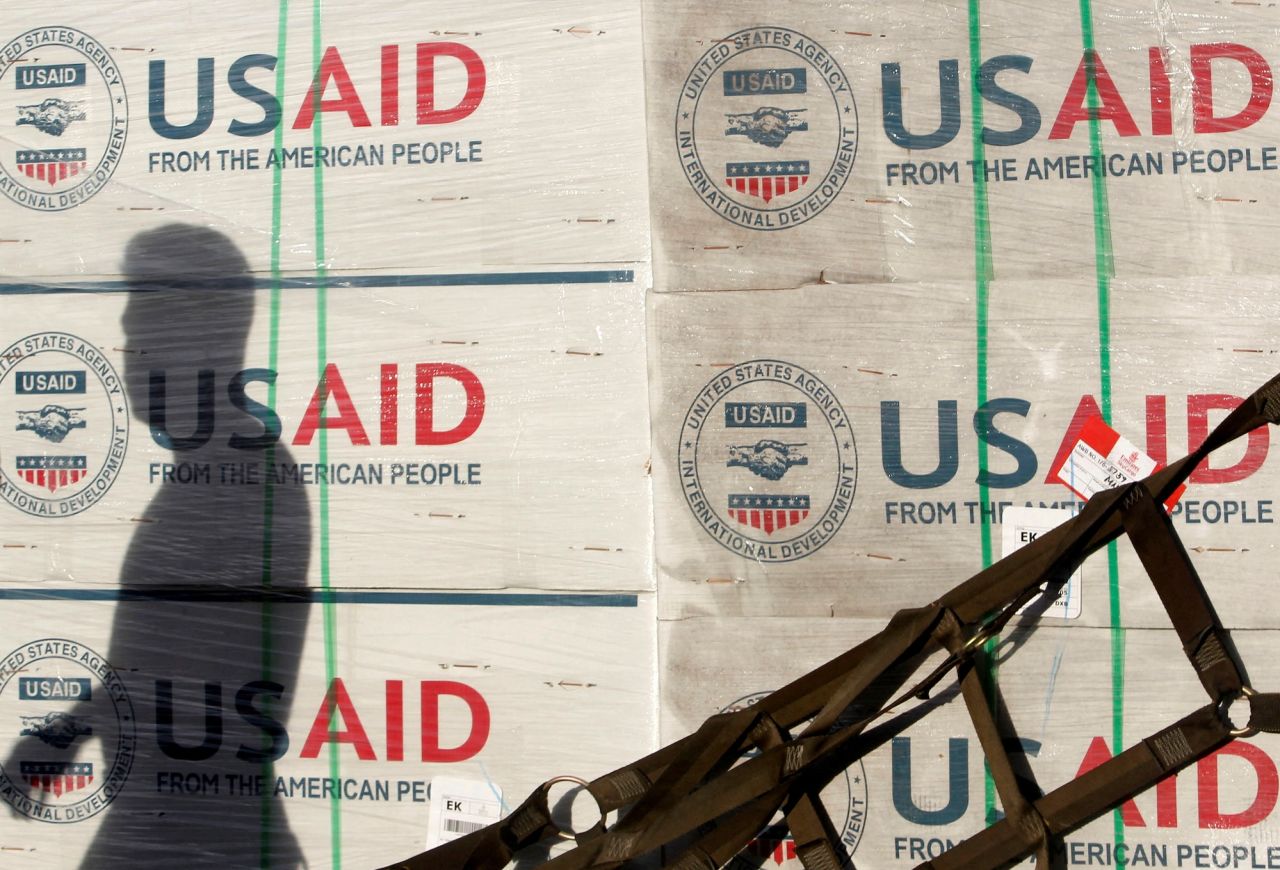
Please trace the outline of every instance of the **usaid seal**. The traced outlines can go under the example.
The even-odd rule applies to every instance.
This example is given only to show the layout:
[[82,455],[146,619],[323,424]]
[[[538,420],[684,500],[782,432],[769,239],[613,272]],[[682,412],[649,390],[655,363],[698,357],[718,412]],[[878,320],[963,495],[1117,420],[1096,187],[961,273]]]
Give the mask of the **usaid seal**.
[[[819,793],[819,800],[828,813],[842,844],[850,856],[855,852],[865,829],[868,794],[865,771],[861,759],[856,764],[845,769],[843,776],[837,776]],[[771,860],[774,865],[784,868],[801,870],[802,864],[797,855],[796,845],[785,825],[783,816],[779,812],[770,823],[743,851],[726,866],[735,870],[757,870]],[[771,693],[760,692],[737,699],[719,712],[724,713],[735,712],[754,705]]]
[[850,176],[857,149],[858,125],[856,108],[847,75],[827,50],[801,33],[780,27],[752,27],[717,41],[698,61],[684,83],[677,105],[675,127],[678,156],[688,181],[705,204],[727,220],[751,229],[776,230],[796,226],[816,216],[834,201]]
[[123,382],[108,358],[97,347],[76,336],[56,331],[26,336],[0,353],[0,498],[28,514],[44,517],[65,517],[81,513],[101,499],[119,476],[128,442],[129,415]]
[[847,518],[854,495],[857,473],[855,444],[848,416],[833,392],[813,374],[793,363],[762,359],[741,363],[717,375],[698,393],[681,426],[678,462],[682,491],[699,524],[722,546],[745,557],[764,562],[787,562],[809,555],[828,543]]
[[27,643],[0,660],[0,799],[28,818],[54,823],[73,823],[88,819],[104,810],[124,788],[136,753],[136,726],[133,708],[122,679],[100,655],[82,644],[62,638],[47,638]]
[[52,26],[32,29],[5,44],[0,53],[0,124],[6,132],[0,143],[0,191],[16,203],[38,211],[63,211],[86,201],[105,186],[121,160],[127,132],[128,106],[121,73],[108,48],[74,27]]

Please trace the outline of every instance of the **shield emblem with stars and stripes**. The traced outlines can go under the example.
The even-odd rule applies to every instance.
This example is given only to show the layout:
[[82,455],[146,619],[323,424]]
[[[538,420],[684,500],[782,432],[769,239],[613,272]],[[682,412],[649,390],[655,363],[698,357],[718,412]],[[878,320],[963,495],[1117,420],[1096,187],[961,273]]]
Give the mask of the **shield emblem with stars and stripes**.
[[798,524],[808,516],[810,508],[810,499],[808,495],[730,494],[728,504],[729,513],[739,523],[764,532],[767,535],[772,535],[774,531]]
[[69,456],[16,456],[16,469],[23,479],[32,485],[45,488],[51,493],[77,483],[84,478],[87,472],[87,457],[83,455]]
[[796,161],[732,162],[726,165],[726,184],[740,193],[760,199],[767,203],[774,198],[799,190],[807,181],[810,173],[809,160],[794,160]]
[[22,779],[36,791],[58,797],[85,788],[94,781],[93,763],[57,762],[34,762],[22,761],[20,765]]
[[43,150],[19,150],[16,154],[16,163],[19,170],[28,177],[48,184],[53,187],[63,180],[77,176],[87,170],[87,151],[82,148],[62,148]]

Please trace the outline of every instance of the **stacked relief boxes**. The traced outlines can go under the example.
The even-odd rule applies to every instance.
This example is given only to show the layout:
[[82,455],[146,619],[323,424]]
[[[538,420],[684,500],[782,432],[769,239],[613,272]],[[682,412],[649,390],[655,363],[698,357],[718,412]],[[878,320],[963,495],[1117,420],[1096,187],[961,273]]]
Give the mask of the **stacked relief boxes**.
[[[1057,480],[1059,469],[1099,415],[1133,446],[1124,456],[1161,462],[1186,454],[1241,399],[1274,375],[1276,130],[1272,99],[1276,19],[1261,8],[1089,3],[1053,10],[987,2],[966,4],[646,6],[650,159],[656,288],[649,308],[663,742],[679,738],[715,711],[749,703],[879,631],[897,609],[923,605],[1079,508],[1084,499]],[[995,672],[1032,769],[1048,791],[1207,702],[1148,579],[1127,543],[1090,559],[1043,618],[1020,621],[999,648]],[[828,811],[859,867],[915,866],[997,818],[1000,808],[971,725],[958,699],[915,724],[823,792]],[[1266,736],[1233,745],[1068,838],[1072,866],[1263,866],[1280,861],[1275,829],[1278,743]],[[1275,467],[1265,431],[1220,451],[1194,473],[1173,518],[1257,686],[1275,682],[1273,588]],[[753,850],[767,862],[798,867],[793,844],[772,834]]]
[[[1009,2],[871,4],[453,3],[398,9],[341,3],[9,5],[0,35],[0,732],[0,846],[8,866],[380,866],[495,819],[554,774],[599,775],[688,733],[710,714],[751,702],[877,632],[896,610],[927,603],[1083,502],[1056,475],[1096,414],[1154,463],[1180,457],[1276,366],[1277,22],[1269,6],[1110,3],[1035,10]],[[1031,765],[1050,789],[1204,703],[1134,553],[1124,544],[1089,561],[1044,618],[1017,623],[996,673]],[[1265,736],[1230,747],[1070,838],[1073,866],[1279,867],[1280,744]],[[966,714],[949,703],[835,780],[823,798],[859,868],[914,866],[999,814]],[[1175,506],[1174,520],[1260,691],[1273,690],[1275,462],[1264,430],[1214,455]],[[765,838],[755,861],[798,868],[792,843]]]
[[0,66],[4,119],[2,431],[3,651],[0,697],[6,866],[380,866],[492,820],[555,772],[603,772],[654,747],[655,611],[652,588],[644,295],[650,281],[640,11],[631,4],[560,4],[554,15],[522,3],[373,10],[354,4],[153,4],[6,8]]

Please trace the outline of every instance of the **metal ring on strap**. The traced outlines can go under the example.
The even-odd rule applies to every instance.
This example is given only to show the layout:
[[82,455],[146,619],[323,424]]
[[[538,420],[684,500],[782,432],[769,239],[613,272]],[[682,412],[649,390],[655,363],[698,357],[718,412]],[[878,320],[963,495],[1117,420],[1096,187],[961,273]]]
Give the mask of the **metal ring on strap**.
[[1250,737],[1259,733],[1260,728],[1247,724],[1243,727],[1230,727],[1233,723],[1228,714],[1228,710],[1232,703],[1240,698],[1250,699],[1259,694],[1251,687],[1243,684],[1238,693],[1225,696],[1218,702],[1218,712],[1224,723],[1229,726],[1229,735],[1234,738]]
[[[557,783],[568,782],[579,786],[590,795],[596,802],[601,814],[600,820],[590,828],[582,832],[562,829],[557,825],[556,835],[563,840],[575,841],[579,838],[588,835],[603,832],[605,820],[607,814],[596,795],[590,791],[589,782],[579,777],[568,775],[559,775],[545,782],[541,787],[545,794],[549,794],[551,787]],[[551,823],[556,824],[553,817]]]

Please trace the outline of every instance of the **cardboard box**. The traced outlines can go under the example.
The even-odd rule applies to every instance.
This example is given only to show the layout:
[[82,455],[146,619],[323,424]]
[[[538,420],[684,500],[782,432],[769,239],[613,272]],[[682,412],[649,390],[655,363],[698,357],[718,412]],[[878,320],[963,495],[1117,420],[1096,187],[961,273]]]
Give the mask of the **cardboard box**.
[[197,866],[280,866],[303,859],[309,866],[381,866],[426,848],[432,781],[458,779],[487,786],[493,812],[506,813],[537,785],[559,773],[595,777],[648,751],[654,742],[654,619],[652,595],[542,594],[453,595],[427,592],[340,591],[302,603],[173,595],[25,594],[9,589],[2,602],[8,631],[0,703],[12,725],[3,738],[5,820],[0,830],[10,866],[159,866],[176,861]]
[[[331,553],[332,571],[323,579],[341,587],[651,589],[644,339],[641,292],[634,284],[564,284],[546,287],[343,290],[321,303],[307,290],[284,291],[273,308],[271,293],[256,291],[186,300],[143,294],[94,296],[73,313],[62,296],[27,296],[5,324],[9,342],[0,389],[6,409],[29,423],[0,434],[9,461],[80,462],[73,480],[40,479],[40,469],[2,469],[7,507],[5,570],[14,581],[131,582],[120,570],[139,524],[162,523],[173,555],[171,583],[195,582],[211,567],[207,544],[225,556],[231,542],[215,540],[254,521],[239,547],[258,552],[267,538],[291,536],[312,552],[310,582],[321,585],[321,547]],[[44,383],[50,372],[68,372],[74,383]]]
[[[6,731],[0,785],[14,810],[0,819],[0,847],[31,866],[377,866],[408,856],[509,806],[556,772],[594,777],[654,748],[656,659],[643,298],[650,283],[640,7],[631,3],[372,10],[352,3],[270,8],[236,1],[225,6],[73,4],[56,15],[30,2],[6,10],[0,53],[7,145],[0,154],[1,493],[0,608],[7,611]],[[468,817],[441,808],[461,792],[478,800]]]
[[[1252,278],[1248,308],[1223,309],[1219,300],[1239,286],[1239,279],[1117,282],[1111,287],[1107,349],[1101,352],[1095,293],[1089,281],[1062,281],[1050,300],[1039,282],[992,283],[984,322],[965,284],[817,285],[793,290],[656,295],[651,299],[657,542],[663,615],[861,616],[885,619],[901,608],[925,604],[1000,557],[1003,511],[1012,506],[1075,508],[1084,500],[1051,478],[1088,418],[1104,410],[1104,366],[1113,427],[1160,462],[1183,456],[1241,399],[1273,376],[1266,323],[1275,292],[1270,279]],[[1262,429],[1218,452],[1194,476],[1173,517],[1226,624],[1233,627],[1269,628],[1272,617],[1255,602],[1268,593],[1269,538],[1275,522],[1268,434]],[[1105,552],[1084,565],[1080,624],[1110,626],[1113,586],[1125,626],[1162,626],[1164,612],[1136,558],[1122,545],[1114,579]]]
[[9,95],[14,147],[2,155],[7,275],[36,285],[74,273],[79,282],[113,281],[122,251],[137,232],[175,220],[219,229],[243,249],[253,271],[408,275],[563,269],[584,264],[635,264],[649,259],[639,9],[628,3],[562,5],[551,15],[516,4],[440,6],[429,14],[407,9],[370,10],[358,4],[295,5],[285,10],[240,1],[219,7],[146,3],[121,10],[76,3],[51,20],[47,9],[27,2],[10,10],[0,53],[0,88]]
[[[1083,278],[1275,273],[1277,267],[1264,206],[1276,189],[1275,113],[1270,101],[1275,57],[1264,20],[1248,5],[1225,6],[1208,16],[1189,8],[1110,2],[1032,11],[1013,1],[978,4],[792,4],[783,9],[760,1],[730,6],[646,4],[650,170],[655,189],[670,193],[653,199],[657,288],[674,291],[797,287],[822,279],[844,282]],[[1096,103],[1089,103],[1083,59],[1093,51],[1099,86]]]

